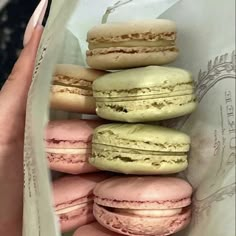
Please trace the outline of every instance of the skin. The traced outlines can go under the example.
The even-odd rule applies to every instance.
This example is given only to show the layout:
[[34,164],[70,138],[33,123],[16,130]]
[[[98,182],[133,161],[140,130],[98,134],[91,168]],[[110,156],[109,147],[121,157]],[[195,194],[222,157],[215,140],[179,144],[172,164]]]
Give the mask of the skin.
[[27,96],[31,82],[34,66],[37,50],[43,30],[43,26],[37,26],[34,31],[30,40],[23,50],[8,79],[0,92],[0,171],[0,235],[17,236],[21,236],[22,234],[23,197],[23,149],[24,135],[25,119]]

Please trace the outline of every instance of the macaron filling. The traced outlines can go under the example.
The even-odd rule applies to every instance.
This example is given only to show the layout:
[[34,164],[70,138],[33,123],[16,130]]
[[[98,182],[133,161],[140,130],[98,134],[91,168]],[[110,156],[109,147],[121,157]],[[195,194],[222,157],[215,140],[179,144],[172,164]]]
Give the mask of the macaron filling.
[[92,50],[98,48],[102,48],[119,47],[163,47],[168,46],[175,45],[175,41],[173,40],[163,40],[155,41],[137,40],[129,40],[131,41],[115,42],[109,42],[101,43],[103,42],[91,43],[89,45],[89,49]]
[[68,85],[82,88],[86,88],[87,89],[92,87],[92,81],[89,81],[85,79],[80,79],[67,76],[63,75],[57,75],[55,76],[54,77],[53,84],[64,85]]
[[178,49],[174,46],[170,45],[172,46],[153,47],[120,47],[102,48],[98,48],[91,50],[87,51],[86,54],[88,56],[102,55],[106,55],[114,53],[130,54],[143,53],[154,53],[168,51],[174,52],[178,52]]
[[84,149],[80,148],[82,149],[65,148],[47,148],[46,151],[47,153],[56,154],[89,154],[91,153],[91,149]]
[[147,162],[157,166],[161,164],[163,162],[167,162],[166,156],[167,157],[171,157],[171,161],[177,163],[187,163],[187,153],[188,149],[186,147],[186,152],[179,152],[175,151],[171,152],[166,151],[152,151],[137,149],[119,147],[115,147],[97,143],[96,144],[96,140],[93,144],[94,149],[93,150],[91,160],[94,158],[104,159],[104,157],[107,161],[112,160],[112,161],[116,160],[120,160],[127,163],[129,162],[133,162],[133,163],[142,161],[143,162]]
[[65,140],[54,138],[50,138],[52,139],[45,139],[46,144],[46,148],[60,149],[62,147],[66,149],[86,149],[91,145],[91,141],[90,140],[86,141],[78,139],[77,141],[76,139],[70,140]]
[[92,82],[87,80],[79,79],[71,77],[63,76],[55,76],[52,85],[52,92],[64,92],[80,94],[86,96],[92,96],[93,92],[92,91]]
[[[96,103],[97,109],[107,109],[117,112],[122,113],[126,113],[139,110],[144,110],[144,105],[146,109],[154,109],[158,111],[164,110],[172,106],[172,107],[181,106],[189,105],[189,104],[193,105],[193,109],[191,110],[194,110],[196,102],[196,96],[194,95],[182,95],[182,96],[159,98],[145,99],[129,100],[123,101],[126,99],[122,99],[122,101],[103,101],[101,102],[97,101]],[[96,111],[99,112],[98,110]]]
[[89,197],[90,198],[84,199],[80,202],[79,203],[75,203],[78,201],[74,201],[74,203],[63,204],[62,203],[63,207],[60,207],[60,205],[56,206],[56,211],[55,211],[57,215],[61,215],[70,213],[79,209],[90,207],[92,207],[93,202],[93,198]]
[[51,89],[51,92],[54,93],[68,93],[81,95],[88,96],[92,96],[92,90],[87,90],[79,88],[73,87],[67,85],[63,86],[59,85],[53,85]]
[[125,209],[113,208],[113,212],[114,212],[127,215],[143,216],[148,217],[164,217],[177,215],[181,213],[182,211],[182,209],[181,208],[177,209],[146,209],[142,210],[138,209]]
[[186,163],[187,166],[187,153],[179,154],[181,153],[159,153],[148,155],[147,153],[145,154],[138,154],[132,153],[132,151],[129,153],[118,152],[108,151],[104,149],[104,151],[107,153],[104,155],[103,151],[97,152],[99,151],[95,151],[92,153],[92,157],[90,157],[91,163],[96,162],[99,159],[103,160],[104,158],[107,162],[110,161],[121,161],[127,164],[132,162],[135,166],[135,163],[139,164],[141,163],[145,164],[146,163],[156,167],[160,166],[165,163],[173,163],[177,164]]
[[78,205],[70,207],[64,208],[65,209],[56,210],[56,213],[57,215],[64,214],[71,212],[75,210],[77,210],[88,206],[89,205],[89,201],[88,203],[82,203]]
[[119,35],[114,36],[110,37],[107,37],[103,35],[102,37],[96,36],[98,37],[92,37],[90,36],[87,41],[90,43],[94,43],[114,42],[121,42],[133,40],[138,40],[153,41],[168,40],[172,41],[176,39],[176,32],[166,32],[158,33],[147,32],[143,33],[134,33]]
[[171,96],[180,96],[184,95],[193,94],[194,92],[194,86],[193,82],[178,83],[178,84],[171,85],[167,83],[166,85],[165,85],[145,87],[132,87],[128,89],[119,89],[103,90],[99,90],[95,88],[93,88],[93,93],[97,101],[103,100],[101,101],[110,101],[110,100],[114,101],[118,101],[122,100],[118,98],[123,98],[131,100],[137,100],[137,97],[142,97],[142,99],[146,99],[153,98],[153,96],[157,97],[158,98],[163,98]]

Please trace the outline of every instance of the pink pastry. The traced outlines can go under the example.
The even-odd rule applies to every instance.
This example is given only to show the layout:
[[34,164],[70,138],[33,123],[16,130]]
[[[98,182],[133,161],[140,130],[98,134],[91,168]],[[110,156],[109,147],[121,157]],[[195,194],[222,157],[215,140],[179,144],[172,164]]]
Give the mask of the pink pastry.
[[66,173],[73,174],[85,173],[99,171],[94,167],[88,163],[88,159],[91,154],[91,143],[92,135],[94,130],[97,126],[101,125],[101,121],[83,120],[62,120],[58,121],[51,121],[48,125],[46,131],[46,135],[45,140],[47,157],[49,161],[50,169]]
[[89,224],[81,227],[77,230],[76,231],[73,235],[74,236],[120,236],[122,235],[108,230],[96,222]]
[[97,183],[111,176],[106,173],[100,172],[101,173],[85,174],[79,176],[75,176],[71,175],[63,177],[53,182],[53,188],[54,204],[56,215],[58,216],[62,232],[67,232],[75,229],[82,225],[87,224],[94,221],[93,210],[93,190]]
[[190,221],[191,215],[191,210],[189,206],[191,203],[192,187],[185,181],[181,179],[168,177],[154,177],[148,176],[146,177],[113,177],[98,184],[94,190],[94,215],[98,222],[108,229],[121,234],[132,236],[164,236],[172,234],[181,230],[187,226]]

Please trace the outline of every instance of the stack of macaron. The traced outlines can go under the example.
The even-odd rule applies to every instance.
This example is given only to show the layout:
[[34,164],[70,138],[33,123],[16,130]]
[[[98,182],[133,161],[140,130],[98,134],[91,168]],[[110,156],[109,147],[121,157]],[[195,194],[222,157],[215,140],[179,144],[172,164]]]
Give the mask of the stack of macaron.
[[176,39],[176,25],[171,20],[150,20],[105,24],[93,27],[88,33],[89,50],[87,52],[87,63],[91,68],[103,70],[113,70],[113,72],[102,76],[93,83],[93,93],[96,103],[96,112],[98,116],[117,123],[101,125],[95,129],[92,141],[92,154],[89,159],[90,164],[101,170],[114,172],[119,175],[100,182],[94,189],[94,207],[93,212],[98,223],[107,229],[101,229],[96,223],[77,230],[77,235],[85,236],[84,232],[94,232],[94,235],[114,235],[105,231],[110,230],[116,235],[139,236],[137,235],[153,236],[170,235],[186,227],[191,220],[191,202],[192,186],[184,180],[170,175],[179,173],[187,168],[188,164],[187,157],[190,146],[190,137],[186,134],[176,130],[155,125],[149,123],[178,117],[189,114],[196,108],[196,100],[194,92],[194,82],[190,73],[184,69],[162,66],[175,60],[178,54],[178,50],[175,43]]
[[[55,213],[58,219],[62,233],[73,231],[79,227],[95,221],[93,214],[93,190],[98,183],[112,175],[110,173],[102,172],[95,167],[89,164],[88,160],[92,152],[92,136],[95,128],[104,123],[102,120],[86,119],[68,119],[66,120],[53,120],[49,122],[46,128],[45,136],[44,140],[45,144],[45,150],[49,167],[52,171],[54,179],[52,184]],[[95,101],[92,95],[92,84],[95,79],[103,75],[109,73],[104,71],[91,69],[76,65],[64,64],[56,65],[51,88],[51,109],[69,112],[75,112],[81,114],[95,114]]]
[[[78,66],[61,65],[57,68],[52,88],[51,104],[54,109],[91,114],[95,112],[99,117],[108,121],[105,125],[98,121],[53,121],[48,127],[46,137],[46,149],[51,169],[75,175],[62,177],[54,183],[55,204],[56,212],[60,220],[62,233],[79,227],[73,236],[95,235],[100,236],[116,236],[120,235],[137,236],[164,236],[171,235],[185,228],[191,220],[191,204],[192,188],[190,184],[176,175],[187,168],[188,164],[187,158],[191,143],[190,137],[183,132],[154,124],[155,122],[187,115],[193,112],[196,107],[196,100],[194,92],[194,82],[191,75],[188,71],[178,68],[163,66],[177,59],[178,51],[176,44],[176,26],[174,22],[169,20],[156,19],[149,20],[104,24],[96,26],[89,31],[87,37],[89,49],[87,53],[87,63],[92,69],[83,68],[84,73],[75,70]],[[97,222],[90,223],[96,219]]]
[[68,232],[95,220],[93,213],[93,190],[97,183],[110,177],[110,173],[102,172],[88,163],[88,158],[91,156],[92,150],[91,144],[93,131],[97,126],[101,125],[101,121],[89,120],[57,120],[55,121],[50,121],[46,129],[45,140],[45,149],[47,156],[49,166],[51,170],[60,173],[60,178],[56,178],[53,182],[53,187],[54,207],[62,233]]

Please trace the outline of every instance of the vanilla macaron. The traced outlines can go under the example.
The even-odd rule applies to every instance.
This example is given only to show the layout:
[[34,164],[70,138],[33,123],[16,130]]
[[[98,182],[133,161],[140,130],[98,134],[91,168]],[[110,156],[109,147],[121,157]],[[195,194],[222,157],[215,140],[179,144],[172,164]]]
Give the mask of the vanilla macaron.
[[87,33],[87,38],[89,50],[87,52],[87,62],[90,67],[97,69],[103,69],[108,70],[130,68],[151,65],[160,65],[169,63],[175,60],[178,54],[178,50],[175,45],[176,37],[176,24],[172,21],[164,19],[151,19],[147,20],[143,20],[126,22],[103,24],[94,27]]
[[71,112],[76,112],[90,114],[95,114],[95,101],[93,97],[92,88],[92,84],[94,80],[103,75],[107,72],[86,68],[77,65],[61,64],[56,66],[52,84],[51,89],[51,108],[58,110],[61,110]]

